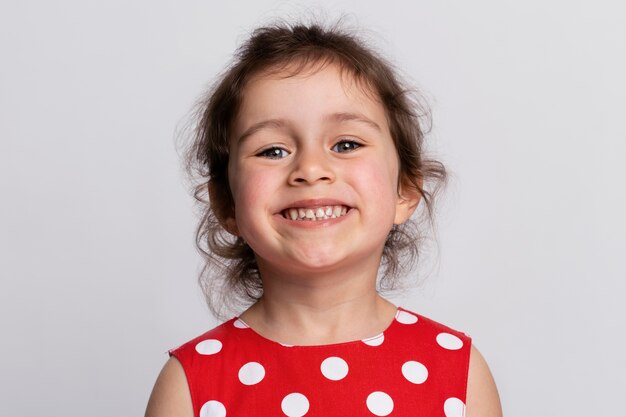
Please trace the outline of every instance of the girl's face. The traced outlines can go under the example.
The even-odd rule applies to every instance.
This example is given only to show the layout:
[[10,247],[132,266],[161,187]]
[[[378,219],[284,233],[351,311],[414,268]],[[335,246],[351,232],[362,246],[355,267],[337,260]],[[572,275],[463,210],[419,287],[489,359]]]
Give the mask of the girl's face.
[[401,198],[398,185],[399,169],[397,153],[390,134],[384,107],[353,80],[341,76],[338,66],[330,65],[288,77],[286,73],[260,75],[252,79],[246,87],[243,101],[234,126],[230,149],[229,178],[235,206],[235,218],[225,219],[229,229],[244,239],[254,249],[260,269],[290,272],[324,272],[368,263],[375,266],[375,276],[386,238],[393,224],[405,222],[417,204],[417,195]]

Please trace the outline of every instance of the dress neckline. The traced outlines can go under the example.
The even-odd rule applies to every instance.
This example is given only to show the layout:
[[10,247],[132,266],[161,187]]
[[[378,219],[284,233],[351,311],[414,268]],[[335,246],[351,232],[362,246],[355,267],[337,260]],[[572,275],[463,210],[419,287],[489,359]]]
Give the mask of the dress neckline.
[[383,342],[386,335],[396,326],[398,322],[402,322],[402,317],[408,315],[415,317],[415,321],[417,321],[417,317],[412,313],[401,307],[397,307],[395,314],[390,323],[386,326],[384,330],[378,334],[367,338],[334,343],[327,344],[305,345],[294,345],[282,343],[268,338],[260,334],[240,318],[239,317],[235,317],[230,321],[234,327],[247,330],[253,337],[265,343],[286,348],[312,348],[337,347],[346,346],[363,343],[372,346],[378,346]]

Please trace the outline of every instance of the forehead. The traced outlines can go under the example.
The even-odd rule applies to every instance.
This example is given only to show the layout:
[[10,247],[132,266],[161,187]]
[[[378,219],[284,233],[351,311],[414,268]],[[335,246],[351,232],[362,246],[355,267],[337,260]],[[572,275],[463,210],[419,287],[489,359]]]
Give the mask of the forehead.
[[245,129],[247,125],[258,122],[263,119],[278,118],[296,121],[301,120],[326,117],[331,114],[344,113],[362,114],[387,127],[386,113],[381,101],[369,84],[358,78],[352,72],[332,63],[328,64],[312,64],[305,67],[297,66],[270,69],[253,76],[246,84],[237,116],[235,120],[235,132]]
[[249,77],[247,86],[256,83],[264,81],[272,81],[291,80],[295,82],[302,81],[312,76],[319,75],[326,76],[326,79],[331,79],[339,81],[341,85],[349,91],[355,88],[372,99],[377,100],[378,96],[368,81],[363,77],[357,76],[355,72],[347,66],[329,59],[321,59],[313,62],[296,61],[291,63],[275,65],[261,70]]

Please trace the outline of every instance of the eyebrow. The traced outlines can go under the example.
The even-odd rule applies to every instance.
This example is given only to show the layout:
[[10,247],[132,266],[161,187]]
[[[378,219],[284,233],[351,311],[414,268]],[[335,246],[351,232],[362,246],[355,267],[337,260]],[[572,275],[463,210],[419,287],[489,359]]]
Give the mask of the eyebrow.
[[331,114],[325,117],[326,120],[337,122],[356,121],[370,126],[379,131],[382,131],[381,127],[377,123],[363,115],[359,113],[341,112]]
[[[383,130],[381,128],[377,123],[363,115],[358,113],[344,112],[339,112],[326,115],[323,120],[338,123],[352,121],[363,123],[380,132]],[[243,132],[239,137],[237,142],[240,143],[250,136],[263,129],[278,129],[285,128],[288,124],[286,120],[282,119],[268,119],[255,123]]]
[[283,119],[268,119],[254,124],[244,131],[239,137],[237,142],[240,143],[244,141],[248,137],[252,135],[258,131],[269,128],[277,129],[284,128],[288,123]]

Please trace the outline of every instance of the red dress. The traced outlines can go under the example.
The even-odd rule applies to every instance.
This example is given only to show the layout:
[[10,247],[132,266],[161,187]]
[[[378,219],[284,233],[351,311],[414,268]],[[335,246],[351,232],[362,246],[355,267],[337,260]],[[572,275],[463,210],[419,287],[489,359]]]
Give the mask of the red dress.
[[462,417],[464,413],[471,339],[466,335],[412,312],[399,308],[393,321],[384,332],[374,338],[335,344],[316,346],[288,346],[266,339],[254,331],[240,319],[234,318],[226,322],[170,352],[183,366],[189,386],[195,416],[202,417],[334,417],[387,416],[410,417]]

